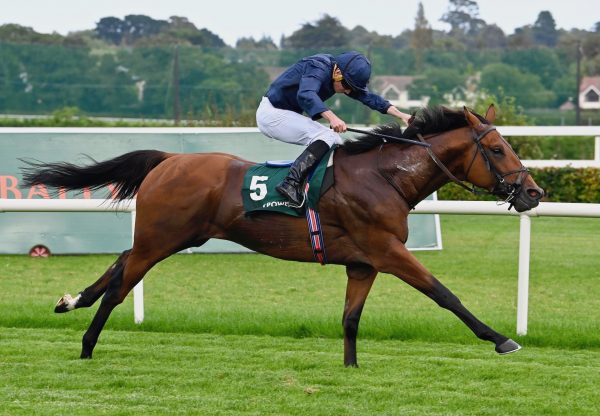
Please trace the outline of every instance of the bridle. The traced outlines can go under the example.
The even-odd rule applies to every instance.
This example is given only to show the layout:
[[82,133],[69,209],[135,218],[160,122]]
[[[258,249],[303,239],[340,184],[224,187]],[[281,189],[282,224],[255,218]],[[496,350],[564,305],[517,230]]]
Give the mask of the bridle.
[[[521,164],[520,168],[504,173],[500,173],[495,165],[486,152],[481,142],[488,133],[496,130],[495,126],[491,126],[479,133],[472,128],[472,137],[476,147],[474,154],[465,174],[465,178],[468,178],[471,169],[478,154],[481,154],[486,164],[487,169],[496,178],[496,183],[491,192],[485,189],[478,188],[474,185],[469,186],[455,176],[434,153],[431,147],[427,147],[427,152],[431,158],[436,164],[452,181],[468,191],[476,195],[494,195],[503,203],[510,203],[509,210],[513,207],[514,200],[521,190],[522,184],[529,173],[529,170]],[[516,181],[512,183],[508,183],[505,179],[508,175],[519,174]],[[426,143],[424,138],[420,133],[416,135],[422,143]],[[429,138],[437,136],[437,135],[426,136]],[[503,194],[506,198],[502,199]]]
[[[423,146],[427,149],[428,155],[449,179],[471,193],[477,195],[495,195],[500,203],[510,203],[509,210],[513,207],[515,199],[521,190],[522,184],[524,180],[529,174],[529,170],[521,164],[521,168],[501,174],[486,152],[481,142],[488,133],[496,130],[495,126],[491,126],[479,133],[473,128],[471,128],[473,142],[477,145],[470,163],[465,174],[465,178],[467,178],[478,154],[481,154],[488,170],[496,178],[496,183],[492,191],[476,187],[474,184],[470,186],[455,176],[434,153],[431,146],[420,133],[416,133],[419,141],[401,138],[397,138],[377,133],[358,130],[351,130],[357,132],[369,134],[380,137],[383,141],[379,149],[377,163],[377,168],[379,172],[409,205],[411,210],[416,206],[409,202],[403,190],[395,183],[390,175],[380,169],[380,160],[383,145],[389,142],[409,143]],[[504,178],[515,173],[519,174],[516,181],[509,183]],[[427,139],[438,136],[442,133],[427,135]],[[506,194],[506,198],[501,198]]]

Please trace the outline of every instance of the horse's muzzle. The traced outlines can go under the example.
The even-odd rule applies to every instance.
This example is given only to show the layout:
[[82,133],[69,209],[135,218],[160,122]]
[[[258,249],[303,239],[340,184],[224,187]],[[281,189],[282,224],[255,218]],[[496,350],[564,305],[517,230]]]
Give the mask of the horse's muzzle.
[[541,199],[544,195],[544,190],[536,186],[522,186],[518,193],[516,195],[510,202],[517,212],[523,212],[529,210],[538,206]]

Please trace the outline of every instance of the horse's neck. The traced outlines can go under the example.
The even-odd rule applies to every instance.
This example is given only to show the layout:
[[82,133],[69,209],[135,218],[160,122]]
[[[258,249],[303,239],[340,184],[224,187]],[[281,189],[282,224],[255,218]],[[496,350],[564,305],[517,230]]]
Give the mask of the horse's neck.
[[[388,150],[382,158],[380,164],[380,170],[388,172],[393,181],[401,191],[408,204],[413,206],[450,181],[450,179],[436,164],[425,149],[417,146],[405,147],[390,145]],[[427,141],[431,144],[431,149],[440,161],[455,175],[462,179],[463,162],[465,157],[469,157],[472,143],[467,130],[462,129],[443,133]]]

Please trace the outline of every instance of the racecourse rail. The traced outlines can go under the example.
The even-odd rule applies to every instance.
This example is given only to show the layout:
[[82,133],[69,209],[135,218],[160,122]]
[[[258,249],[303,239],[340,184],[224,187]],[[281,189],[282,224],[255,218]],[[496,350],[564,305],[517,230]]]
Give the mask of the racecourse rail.
[[[506,205],[501,205],[492,201],[432,201],[426,200],[419,203],[414,210],[414,214],[518,215],[520,219],[517,318],[516,331],[518,335],[526,335],[527,331],[529,280],[530,248],[531,234],[531,217],[546,216],[571,217],[600,217],[600,204],[576,203],[560,203],[542,202],[534,209],[521,213],[508,210]],[[55,200],[0,199],[0,212],[102,212],[111,211],[130,212],[132,216],[132,239],[135,226],[135,200],[126,200],[116,205],[113,200],[95,199],[77,200],[73,199]],[[139,323],[144,321],[143,280],[134,289],[134,322]]]

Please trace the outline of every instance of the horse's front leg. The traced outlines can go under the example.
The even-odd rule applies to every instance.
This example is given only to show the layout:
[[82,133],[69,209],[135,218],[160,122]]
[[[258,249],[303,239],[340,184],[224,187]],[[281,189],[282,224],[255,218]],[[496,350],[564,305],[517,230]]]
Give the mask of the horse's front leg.
[[507,337],[495,331],[475,317],[460,301],[455,295],[432,275],[406,248],[400,241],[390,245],[390,249],[384,257],[379,258],[376,262],[377,269],[382,272],[392,273],[433,300],[441,307],[453,312],[478,338],[495,343],[495,351],[502,355],[520,350],[520,345]]
[[350,366],[357,367],[356,346],[356,340],[360,318],[368,294],[377,275],[377,271],[370,266],[362,264],[356,264],[346,266],[346,271],[348,278],[344,310],[342,323],[344,331],[344,362],[345,366]]

